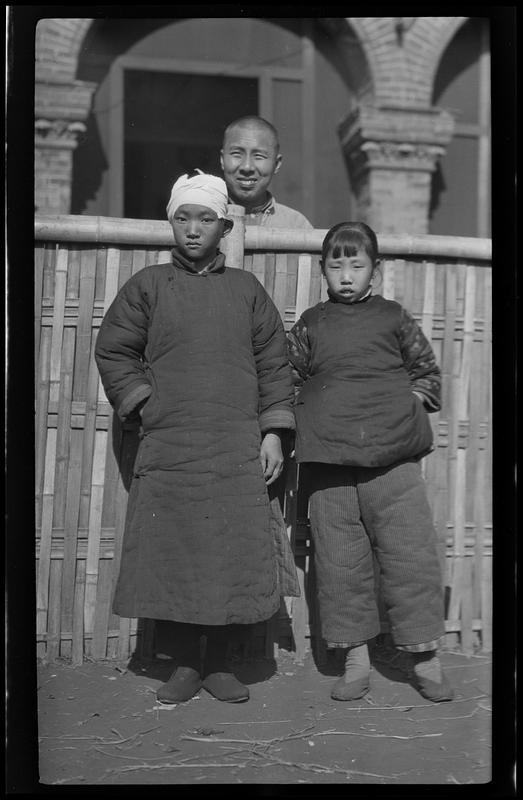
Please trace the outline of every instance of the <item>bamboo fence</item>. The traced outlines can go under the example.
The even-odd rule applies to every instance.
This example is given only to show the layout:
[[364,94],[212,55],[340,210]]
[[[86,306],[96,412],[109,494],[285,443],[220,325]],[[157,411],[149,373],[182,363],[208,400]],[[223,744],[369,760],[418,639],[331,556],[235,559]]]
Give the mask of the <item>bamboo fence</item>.
[[[111,602],[119,566],[127,497],[138,440],[137,429],[119,423],[104,395],[94,359],[97,332],[105,311],[124,282],[141,268],[168,260],[173,237],[169,223],[82,216],[48,216],[35,219],[35,416],[36,464],[37,656],[51,661],[61,656],[79,665],[84,658],[126,658],[135,651],[148,655],[154,650],[154,625],[151,621],[120,618],[112,613]],[[492,646],[491,372],[491,252],[489,239],[393,234],[379,237],[382,279],[377,291],[400,302],[415,316],[432,344],[443,373],[443,406],[432,418],[436,448],[422,463],[438,535],[446,599],[447,645],[468,654],[479,649],[487,653]],[[244,226],[242,208],[231,207],[236,226],[223,243],[230,266],[251,270],[267,288],[288,330],[302,311],[324,297],[318,257],[326,230],[296,231]],[[291,460],[287,471],[284,510],[303,596],[285,600],[278,615],[268,623],[256,627],[253,644],[262,645],[267,655],[277,655],[279,646],[292,646],[301,659],[313,639],[321,653],[306,496],[297,490],[298,469]]]

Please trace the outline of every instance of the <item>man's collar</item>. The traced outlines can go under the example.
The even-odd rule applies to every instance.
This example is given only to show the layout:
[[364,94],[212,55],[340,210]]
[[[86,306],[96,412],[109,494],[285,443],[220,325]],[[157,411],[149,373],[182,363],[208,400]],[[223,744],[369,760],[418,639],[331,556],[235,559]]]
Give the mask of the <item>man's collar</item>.
[[[246,215],[272,214],[275,213],[275,203],[274,198],[270,192],[267,192],[268,198],[264,203],[260,205],[255,207],[248,211],[246,211]],[[229,202],[235,202],[230,199],[229,197]]]

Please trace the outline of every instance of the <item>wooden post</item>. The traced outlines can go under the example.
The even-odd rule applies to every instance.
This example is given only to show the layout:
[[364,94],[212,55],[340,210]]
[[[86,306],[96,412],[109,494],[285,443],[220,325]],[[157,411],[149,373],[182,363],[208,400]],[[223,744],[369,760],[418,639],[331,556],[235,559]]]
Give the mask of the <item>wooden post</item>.
[[220,247],[221,252],[226,256],[226,266],[235,268],[244,269],[245,217],[245,209],[241,206],[230,204],[228,206],[227,218],[231,219],[234,224],[232,230],[221,240]]

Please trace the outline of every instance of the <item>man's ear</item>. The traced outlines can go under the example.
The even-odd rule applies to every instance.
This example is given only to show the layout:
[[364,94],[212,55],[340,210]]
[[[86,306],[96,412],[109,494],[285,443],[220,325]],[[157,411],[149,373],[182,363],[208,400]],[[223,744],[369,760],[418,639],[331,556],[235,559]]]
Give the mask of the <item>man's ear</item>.
[[283,158],[282,154],[279,153],[276,157],[276,165],[274,170],[274,174],[276,174],[279,170],[281,166]]
[[223,148],[220,152],[220,165],[223,172],[224,168],[223,151],[223,150]]
[[232,220],[226,218],[225,217],[223,221],[224,223],[222,237],[224,237],[228,235],[232,229],[234,224]]

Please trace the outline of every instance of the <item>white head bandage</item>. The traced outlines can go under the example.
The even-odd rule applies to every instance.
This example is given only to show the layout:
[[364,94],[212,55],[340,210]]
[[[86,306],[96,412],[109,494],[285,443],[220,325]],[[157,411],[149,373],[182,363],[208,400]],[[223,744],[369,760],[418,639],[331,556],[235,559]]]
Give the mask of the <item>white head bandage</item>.
[[228,195],[226,185],[223,179],[197,170],[198,174],[190,178],[187,174],[180,177],[172,187],[171,196],[167,208],[167,217],[170,223],[178,207],[185,204],[193,204],[205,206],[213,210],[219,218],[225,218],[227,211]]

